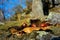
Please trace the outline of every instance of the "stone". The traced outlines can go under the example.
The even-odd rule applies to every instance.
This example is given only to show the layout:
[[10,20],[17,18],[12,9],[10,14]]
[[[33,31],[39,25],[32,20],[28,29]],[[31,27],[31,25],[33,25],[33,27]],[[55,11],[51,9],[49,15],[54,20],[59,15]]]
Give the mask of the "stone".
[[47,21],[50,20],[50,23],[55,24],[57,23],[60,24],[60,14],[55,12],[50,12],[50,13],[47,18]]

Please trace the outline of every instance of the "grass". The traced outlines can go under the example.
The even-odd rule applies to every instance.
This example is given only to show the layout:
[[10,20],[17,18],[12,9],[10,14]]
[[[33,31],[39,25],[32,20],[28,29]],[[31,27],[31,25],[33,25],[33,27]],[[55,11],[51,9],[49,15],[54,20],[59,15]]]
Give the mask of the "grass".
[[54,33],[54,35],[59,36],[60,36],[60,26],[51,26],[51,29]]
[[[8,29],[9,27],[16,26],[20,26],[25,22],[27,22],[23,20],[21,21],[6,21],[4,25],[0,25],[0,29]],[[26,23],[29,25],[29,22]]]

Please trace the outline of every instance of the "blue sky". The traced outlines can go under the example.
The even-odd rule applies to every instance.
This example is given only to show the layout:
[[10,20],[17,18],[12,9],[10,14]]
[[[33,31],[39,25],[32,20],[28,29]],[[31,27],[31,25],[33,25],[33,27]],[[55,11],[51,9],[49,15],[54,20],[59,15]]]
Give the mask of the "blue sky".
[[15,11],[11,10],[18,5],[20,5],[24,8],[26,8],[26,0],[0,0],[0,9],[2,9],[4,13],[6,19],[10,18],[11,16],[11,15],[15,14]]

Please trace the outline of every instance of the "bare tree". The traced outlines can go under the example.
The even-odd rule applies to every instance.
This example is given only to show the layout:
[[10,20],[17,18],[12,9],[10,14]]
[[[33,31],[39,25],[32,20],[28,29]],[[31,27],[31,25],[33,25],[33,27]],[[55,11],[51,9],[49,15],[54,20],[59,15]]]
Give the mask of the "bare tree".
[[28,9],[26,12],[26,14],[30,13],[32,10],[32,0],[26,0],[27,9]]
[[4,12],[3,14],[2,10],[0,10],[0,21],[4,21],[5,16],[4,18]]
[[22,12],[23,12],[23,9],[21,5],[16,6],[13,10],[14,10],[16,14],[15,13],[15,18],[19,21],[20,21],[20,17]]

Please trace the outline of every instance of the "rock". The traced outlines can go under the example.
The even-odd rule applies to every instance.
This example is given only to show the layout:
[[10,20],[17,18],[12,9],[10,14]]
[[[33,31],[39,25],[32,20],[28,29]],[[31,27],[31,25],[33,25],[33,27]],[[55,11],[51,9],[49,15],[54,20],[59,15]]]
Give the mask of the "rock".
[[60,24],[60,14],[59,13],[51,12],[50,13],[47,18],[46,21],[49,21],[50,19],[50,23],[53,24],[58,24],[56,23]]

